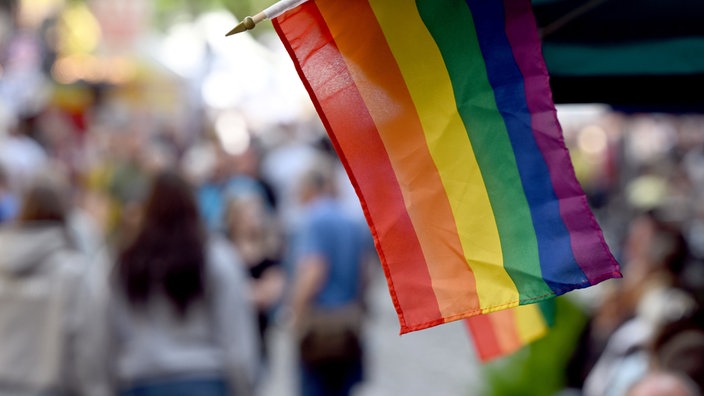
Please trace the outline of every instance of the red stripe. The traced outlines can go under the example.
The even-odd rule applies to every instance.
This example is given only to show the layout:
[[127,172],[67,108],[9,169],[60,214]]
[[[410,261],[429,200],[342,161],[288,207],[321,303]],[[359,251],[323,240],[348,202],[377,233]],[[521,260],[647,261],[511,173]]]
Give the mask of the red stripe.
[[470,332],[474,346],[478,356],[481,361],[487,361],[502,356],[504,353],[495,332],[493,323],[487,314],[470,317],[464,321]]
[[[346,170],[357,192],[373,235],[394,304],[400,320],[402,334],[415,329],[406,323],[416,324],[443,323],[423,253],[405,206],[402,194],[385,148],[372,118],[364,102],[315,2],[307,2],[300,7],[275,19],[274,26],[290,54]],[[365,180],[361,185],[357,180]]]

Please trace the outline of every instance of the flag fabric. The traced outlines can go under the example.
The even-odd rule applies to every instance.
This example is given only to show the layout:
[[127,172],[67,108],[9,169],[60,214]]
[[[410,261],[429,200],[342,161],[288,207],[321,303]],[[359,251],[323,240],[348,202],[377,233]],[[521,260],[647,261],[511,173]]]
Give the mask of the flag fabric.
[[369,227],[372,232],[403,333],[481,314],[537,302],[620,275],[619,267],[608,248],[573,170],[556,115],[529,0],[314,0],[295,7],[272,21],[290,55],[361,201]]
[[546,335],[554,321],[555,309],[555,299],[550,299],[534,304],[522,305],[512,308],[474,316],[465,319],[465,324],[470,334],[479,361],[486,362],[512,354],[527,345]]

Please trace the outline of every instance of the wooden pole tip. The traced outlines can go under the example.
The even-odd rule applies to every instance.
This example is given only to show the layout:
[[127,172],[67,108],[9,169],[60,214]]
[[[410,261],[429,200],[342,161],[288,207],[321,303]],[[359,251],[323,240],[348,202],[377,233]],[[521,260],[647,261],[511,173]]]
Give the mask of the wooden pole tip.
[[256,24],[252,17],[251,16],[247,16],[230,31],[225,35],[228,36],[239,33],[244,32],[244,31],[253,29],[256,25]]

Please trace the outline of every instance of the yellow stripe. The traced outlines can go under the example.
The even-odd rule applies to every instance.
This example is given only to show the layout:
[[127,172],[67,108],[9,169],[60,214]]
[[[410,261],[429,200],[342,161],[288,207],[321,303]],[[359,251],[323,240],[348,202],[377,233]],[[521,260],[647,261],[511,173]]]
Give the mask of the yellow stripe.
[[547,333],[548,327],[538,304],[530,304],[528,305],[524,305],[514,308],[516,327],[517,325],[518,334],[522,342],[525,344],[529,343],[543,336]]
[[[452,85],[440,52],[420,17],[414,1],[408,0],[389,1],[385,0],[369,0],[370,4],[375,13],[389,45],[398,63],[415,105],[425,133],[428,146],[448,196],[455,219],[465,258],[475,275],[481,308],[491,307],[500,308],[518,305],[519,296],[516,287],[503,266],[503,259],[498,230],[484,182],[463,122],[458,112]],[[444,265],[444,263],[429,263],[435,265]]]

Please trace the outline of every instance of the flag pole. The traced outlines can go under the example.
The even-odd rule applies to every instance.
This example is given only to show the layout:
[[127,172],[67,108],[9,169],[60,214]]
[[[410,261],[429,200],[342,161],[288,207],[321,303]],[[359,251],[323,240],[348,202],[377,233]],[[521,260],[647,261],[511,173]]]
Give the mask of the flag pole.
[[247,16],[236,26],[225,35],[227,36],[253,29],[258,23],[266,19],[272,19],[308,0],[281,0],[253,16]]

